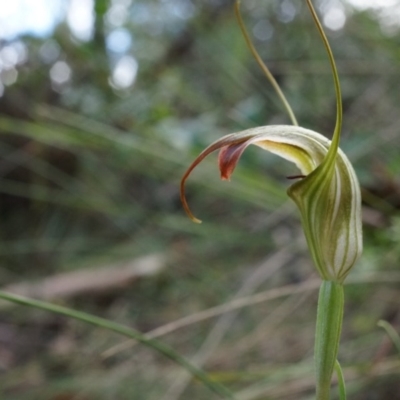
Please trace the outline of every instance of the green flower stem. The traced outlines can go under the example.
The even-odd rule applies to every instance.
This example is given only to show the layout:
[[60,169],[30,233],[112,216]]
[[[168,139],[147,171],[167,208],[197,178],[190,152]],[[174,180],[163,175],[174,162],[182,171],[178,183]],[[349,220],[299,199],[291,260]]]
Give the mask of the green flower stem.
[[5,292],[0,290],[0,299],[12,302],[18,304],[44,310],[71,318],[102,328],[104,328],[135,340],[157,351],[183,367],[212,391],[221,397],[227,399],[235,399],[230,391],[223,386],[214,381],[204,372],[196,367],[169,347],[156,340],[148,338],[139,332],[133,329],[106,319],[58,305],[42,301],[31,299]]
[[316,400],[329,400],[330,396],[331,380],[337,358],[342,325],[344,302],[344,296],[343,285],[337,282],[324,280],[321,285],[319,294],[317,316],[315,348],[316,384]]

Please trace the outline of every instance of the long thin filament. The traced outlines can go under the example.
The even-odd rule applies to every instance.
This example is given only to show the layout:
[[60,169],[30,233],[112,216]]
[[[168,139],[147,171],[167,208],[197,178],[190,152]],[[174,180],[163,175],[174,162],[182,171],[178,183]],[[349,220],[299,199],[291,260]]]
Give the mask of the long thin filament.
[[343,112],[342,107],[342,100],[341,91],[338,73],[333,54],[327,38],[318,17],[312,4],[311,0],[307,0],[307,4],[319,32],[324,45],[327,52],[328,56],[330,62],[333,75],[335,89],[336,95],[336,107],[337,105],[336,122],[334,132],[332,140],[332,144],[329,149],[325,162],[328,165],[333,162],[333,160],[336,156],[339,145],[341,133],[342,125]]
[[241,30],[247,44],[252,54],[260,67],[271,84],[275,90],[278,96],[282,102],[288,114],[293,125],[298,126],[297,120],[291,107],[277,82],[268,68],[259,55],[252,42],[245,26],[240,10],[240,0],[236,0],[235,5],[235,13]]

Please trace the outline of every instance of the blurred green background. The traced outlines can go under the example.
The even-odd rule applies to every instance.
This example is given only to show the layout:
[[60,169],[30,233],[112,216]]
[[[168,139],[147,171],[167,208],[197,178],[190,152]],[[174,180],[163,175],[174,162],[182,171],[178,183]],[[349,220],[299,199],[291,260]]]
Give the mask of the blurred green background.
[[[227,133],[261,125],[290,123],[276,95],[249,53],[233,15],[233,0],[63,0],[52,3],[54,29],[44,32],[12,30],[19,18],[40,23],[41,9],[30,8],[34,0],[4,7],[0,33],[0,282],[3,289],[68,306],[111,319],[158,337],[184,356],[202,365],[212,378],[228,386],[242,400],[281,399],[313,399],[313,344],[318,280],[305,245],[297,210],[284,193],[291,182],[286,177],[297,173],[295,167],[257,149],[247,150],[230,183],[220,182],[214,156],[204,161],[187,182],[187,197],[194,213],[205,222],[196,226],[183,213],[179,199],[179,181],[187,166],[207,144]],[[400,399],[400,359],[387,335],[376,324],[384,318],[400,331],[400,277],[398,270],[400,251],[400,22],[400,1],[392,1],[375,8],[362,1],[315,0],[331,43],[341,78],[344,106],[343,148],[353,162],[362,186],[365,251],[346,285],[346,304],[340,358],[348,386],[348,399]],[[10,400],[213,399],[217,397],[163,356],[111,333],[39,311],[0,303],[0,398]],[[301,125],[331,137],[335,119],[335,99],[329,63],[304,1],[294,0],[273,1],[245,0],[242,8],[246,24],[260,53],[282,87]],[[251,296],[247,307],[232,309],[232,299]]]

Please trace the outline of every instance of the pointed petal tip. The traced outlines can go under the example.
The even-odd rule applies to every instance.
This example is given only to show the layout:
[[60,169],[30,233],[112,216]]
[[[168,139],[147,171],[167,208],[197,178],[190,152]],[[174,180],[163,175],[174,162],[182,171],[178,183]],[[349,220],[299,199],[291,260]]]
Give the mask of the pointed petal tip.
[[186,201],[186,198],[183,197],[182,200],[182,204],[185,211],[187,215],[194,223],[201,224],[202,222],[201,220],[195,217],[189,208],[189,207]]
[[192,215],[191,217],[190,215],[191,220],[195,223],[197,224],[201,224],[202,222],[203,221],[197,218]]
[[202,221],[194,216],[190,209],[186,199],[184,188],[184,184],[185,182],[186,176],[182,179],[181,184],[180,197],[182,205],[187,215],[193,222],[198,224],[202,223]]
[[183,207],[187,215],[194,223],[201,224],[202,222],[202,221],[194,216],[188,206],[188,205],[185,198],[183,202]]

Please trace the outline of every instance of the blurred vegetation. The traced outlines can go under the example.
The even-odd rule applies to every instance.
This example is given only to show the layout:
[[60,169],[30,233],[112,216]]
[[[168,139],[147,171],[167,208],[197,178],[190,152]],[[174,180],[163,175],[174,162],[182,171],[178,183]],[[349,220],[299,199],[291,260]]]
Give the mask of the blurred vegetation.
[[[255,149],[248,149],[230,184],[220,183],[214,159],[207,160],[193,175],[186,189],[194,213],[205,221],[201,226],[193,224],[182,212],[178,194],[179,179],[192,159],[211,141],[227,133],[259,125],[289,123],[277,97],[248,52],[235,20],[231,0],[134,0],[96,1],[93,35],[86,41],[75,37],[66,20],[60,22],[50,37],[36,38],[27,35],[0,42],[2,96],[0,100],[0,231],[1,285],[123,323],[146,333],[189,315],[194,321],[174,326],[159,337],[178,352],[202,365],[212,378],[228,386],[241,399],[313,399],[312,353],[316,306],[315,273],[305,247],[298,214],[284,192],[294,167]],[[381,13],[355,10],[347,2],[315,2],[326,16],[334,8],[347,14],[343,28],[327,30],[341,77],[344,101],[344,133],[342,147],[353,161],[363,189],[365,236],[365,251],[346,288],[347,299],[340,357],[351,399],[400,399],[400,359],[389,337],[376,324],[382,318],[400,332],[400,282],[398,272],[400,252],[400,123],[398,82],[400,73],[399,28],[385,23]],[[110,333],[60,317],[0,303],[0,397],[8,400],[125,399],[211,399],[213,395],[197,382],[182,374],[181,369],[155,352]],[[243,1],[244,17],[262,57],[275,75],[293,107],[301,125],[330,136],[334,127],[335,101],[331,73],[323,47],[303,1]],[[230,312],[196,320],[197,312],[258,292],[271,293],[270,299]],[[118,279],[124,266],[133,265],[148,256],[157,256],[158,270],[146,273],[146,261],[139,275]],[[96,288],[99,271],[108,271],[109,283]],[[67,286],[72,273],[83,289]],[[55,276],[60,287],[47,287]],[[292,295],[284,290],[290,284]]]

